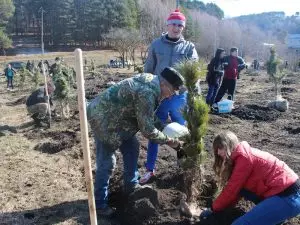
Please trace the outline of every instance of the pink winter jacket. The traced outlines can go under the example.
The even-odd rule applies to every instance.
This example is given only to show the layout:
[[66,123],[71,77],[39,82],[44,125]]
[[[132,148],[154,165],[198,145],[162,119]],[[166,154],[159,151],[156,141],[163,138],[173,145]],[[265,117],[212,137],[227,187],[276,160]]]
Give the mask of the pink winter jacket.
[[236,204],[240,198],[239,194],[242,189],[245,189],[254,193],[263,199],[273,196],[280,193],[296,182],[298,175],[283,162],[272,155],[270,153],[253,148],[246,142],[241,142],[232,153],[231,158],[233,162],[233,170],[231,176],[223,190],[214,202],[212,207],[213,211],[221,211],[228,207]]

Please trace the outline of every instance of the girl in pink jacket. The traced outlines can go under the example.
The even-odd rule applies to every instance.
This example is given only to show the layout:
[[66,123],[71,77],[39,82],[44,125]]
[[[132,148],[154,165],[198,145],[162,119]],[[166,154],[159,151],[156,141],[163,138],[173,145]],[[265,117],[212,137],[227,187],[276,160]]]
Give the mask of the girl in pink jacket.
[[213,147],[215,159],[213,168],[219,179],[220,184],[223,186],[223,190],[213,203],[211,209],[204,210],[200,215],[201,219],[205,219],[214,213],[219,212],[227,208],[235,205],[241,197],[245,198],[252,201],[257,204],[254,208],[241,217],[234,221],[232,225],[276,225],[290,218],[295,217],[300,214],[300,183],[298,175],[282,161],[269,153],[253,148],[246,142],[240,142],[234,133],[227,131],[219,134],[214,138]]

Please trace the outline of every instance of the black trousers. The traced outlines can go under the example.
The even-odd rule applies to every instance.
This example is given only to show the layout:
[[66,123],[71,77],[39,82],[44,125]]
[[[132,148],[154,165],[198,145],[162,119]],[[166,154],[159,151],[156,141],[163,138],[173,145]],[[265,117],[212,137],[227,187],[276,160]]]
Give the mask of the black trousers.
[[[231,100],[235,99],[234,98],[234,95],[236,87],[236,80],[232,79],[225,79],[227,78],[223,79],[221,86],[219,89],[218,93],[215,99],[215,103],[219,102],[222,99],[226,92],[231,96]],[[228,98],[229,100],[229,97]]]
[[13,85],[13,78],[11,77],[7,77],[7,88],[11,88],[10,87],[13,89],[14,88]]

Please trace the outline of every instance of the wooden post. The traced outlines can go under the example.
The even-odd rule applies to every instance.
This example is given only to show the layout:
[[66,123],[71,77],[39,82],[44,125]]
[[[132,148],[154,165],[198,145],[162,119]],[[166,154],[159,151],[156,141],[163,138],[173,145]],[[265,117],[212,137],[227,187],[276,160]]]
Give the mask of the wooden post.
[[51,126],[51,109],[49,96],[48,89],[48,83],[46,73],[45,71],[44,60],[42,60],[42,70],[44,78],[45,85],[44,86],[45,90],[45,94],[48,98],[47,102],[49,117],[49,129]]
[[78,103],[80,118],[81,140],[82,145],[83,149],[84,162],[85,174],[86,183],[88,195],[88,201],[91,225],[97,225],[97,217],[95,204],[94,193],[93,181],[92,176],[91,161],[89,143],[88,130],[88,126],[86,112],[86,105],[85,96],[84,81],[83,68],[82,49],[75,49],[75,63],[77,83],[78,97]]

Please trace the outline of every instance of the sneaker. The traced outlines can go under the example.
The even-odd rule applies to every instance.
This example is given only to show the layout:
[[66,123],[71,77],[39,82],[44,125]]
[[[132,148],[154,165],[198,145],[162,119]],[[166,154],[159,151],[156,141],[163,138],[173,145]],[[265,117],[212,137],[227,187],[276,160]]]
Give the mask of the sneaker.
[[142,184],[146,184],[153,176],[154,178],[155,172],[154,174],[154,170],[152,171],[148,171],[140,178],[139,183]]
[[115,214],[116,209],[108,206],[102,209],[97,209],[96,212],[97,210],[97,215],[106,217],[110,217],[113,216],[114,212]]
[[153,189],[154,188],[150,185],[147,185],[135,184],[133,187],[129,188],[124,187],[124,191],[125,195],[130,195],[138,191],[140,191],[144,189],[151,188],[149,189]]
[[217,103],[213,103],[215,104],[212,104],[212,108],[218,108],[218,104]]

